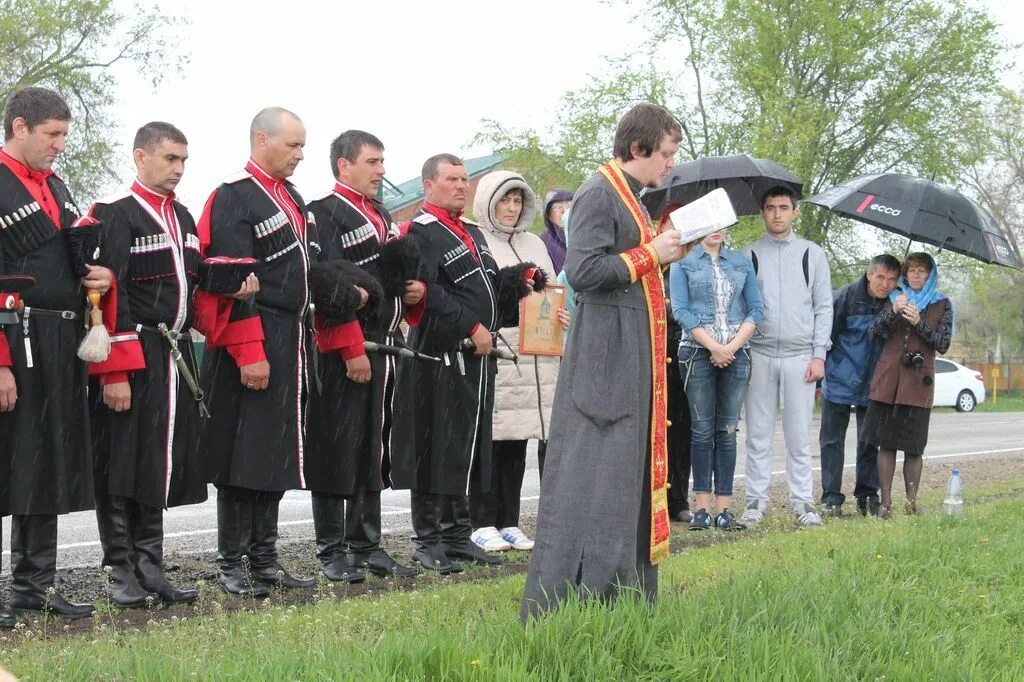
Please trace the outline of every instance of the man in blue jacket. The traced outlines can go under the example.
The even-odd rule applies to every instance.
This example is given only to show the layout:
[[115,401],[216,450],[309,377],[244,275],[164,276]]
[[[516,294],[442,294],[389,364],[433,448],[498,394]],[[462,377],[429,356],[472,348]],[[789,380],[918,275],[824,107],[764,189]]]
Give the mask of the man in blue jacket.
[[884,339],[870,337],[868,332],[874,319],[897,284],[901,263],[891,255],[881,254],[872,259],[865,275],[835,292],[831,347],[826,359],[825,374],[822,384],[823,401],[820,434],[822,501],[825,515],[841,516],[845,497],[841,491],[844,462],[844,444],[852,407],[856,410],[858,438],[854,495],[859,513],[877,515],[879,509],[877,455],[878,447],[860,440],[860,432],[868,402],[868,396],[874,370]]

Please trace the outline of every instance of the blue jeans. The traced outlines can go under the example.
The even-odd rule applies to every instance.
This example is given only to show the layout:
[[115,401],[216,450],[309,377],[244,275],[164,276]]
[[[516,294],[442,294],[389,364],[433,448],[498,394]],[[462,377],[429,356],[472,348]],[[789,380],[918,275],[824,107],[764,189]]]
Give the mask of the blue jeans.
[[750,357],[748,349],[739,351],[731,364],[724,368],[715,367],[710,361],[710,353],[704,348],[684,347],[680,349],[680,370],[689,404],[692,425],[691,462],[694,493],[712,493],[712,476],[715,496],[732,496],[737,450],[736,433],[741,409],[744,402],[750,377]]

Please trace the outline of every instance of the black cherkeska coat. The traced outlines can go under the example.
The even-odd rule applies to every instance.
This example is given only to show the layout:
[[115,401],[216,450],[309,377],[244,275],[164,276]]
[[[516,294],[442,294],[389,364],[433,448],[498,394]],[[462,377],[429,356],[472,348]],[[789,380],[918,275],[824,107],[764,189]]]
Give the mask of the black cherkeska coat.
[[[427,279],[425,310],[421,322],[410,329],[410,344],[421,352],[442,357],[441,364],[403,361],[400,393],[412,406],[416,461],[396,469],[395,484],[428,494],[468,495],[471,478],[477,477],[482,492],[489,490],[491,477],[491,430],[496,370],[495,360],[457,348],[479,322],[491,331],[518,323],[518,305],[509,305],[507,310],[499,310],[498,267],[477,224],[461,219],[476,248],[475,255],[455,232],[429,213],[421,211],[407,227],[407,237],[418,245]],[[398,470],[414,474],[407,480],[399,480]]]
[[156,509],[202,502],[207,498],[207,472],[197,449],[201,423],[199,407],[172,358],[168,341],[156,330],[160,323],[167,325],[194,378],[199,376],[190,332],[194,316],[193,295],[198,276],[199,242],[194,221],[185,207],[169,197],[162,199],[137,183],[128,191],[95,204],[89,213],[105,225],[104,254],[116,277],[116,297],[104,297],[105,318],[112,322],[115,351],[107,362],[92,366],[92,374],[108,374],[128,369],[132,398],[130,410],[118,413],[104,406],[100,379],[92,380],[90,392],[97,493],[126,497]]
[[[9,347],[18,394],[16,409],[0,414],[0,515],[17,514],[55,515],[93,508],[93,469],[86,398],[87,366],[75,355],[83,336],[84,293],[73,271],[67,245],[59,231],[69,228],[80,215],[65,184],[54,174],[45,179],[60,210],[60,225],[54,224],[10,168],[0,163],[0,219],[5,223],[0,231],[0,275],[24,274],[35,278],[35,285],[22,293],[26,307],[17,324],[0,327]],[[67,311],[64,316],[43,311]]]

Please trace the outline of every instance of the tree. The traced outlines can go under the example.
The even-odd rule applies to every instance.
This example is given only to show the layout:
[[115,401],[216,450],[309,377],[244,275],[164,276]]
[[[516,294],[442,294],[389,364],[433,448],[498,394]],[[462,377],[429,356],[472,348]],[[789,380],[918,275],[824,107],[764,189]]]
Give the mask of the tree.
[[[654,37],[645,63],[610,59],[607,76],[597,77],[591,85],[567,95],[552,136],[531,135],[525,139],[533,152],[544,152],[565,168],[586,167],[588,173],[609,154],[611,132],[618,117],[633,102],[645,99],[662,105],[679,115],[684,135],[680,153],[686,158],[744,152],[777,160],[805,180],[808,195],[860,173],[899,170],[950,182],[979,155],[959,140],[976,136],[982,107],[994,91],[1000,46],[994,24],[985,13],[968,7],[963,1],[904,0],[888,3],[847,0],[645,0],[638,2],[635,20],[647,25]],[[825,245],[837,266],[857,264],[862,258],[848,222],[807,206],[799,228],[804,235]],[[504,151],[515,154],[515,145],[506,137]]]
[[130,63],[156,86],[166,73],[179,71],[185,60],[173,40],[173,29],[181,25],[179,19],[162,13],[158,7],[138,5],[129,13],[118,12],[110,0],[0,0],[0,38],[5,54],[0,66],[0,97],[3,101],[18,88],[33,85],[49,86],[64,95],[72,109],[74,119],[67,149],[59,161],[59,171],[79,201],[93,197],[108,183],[117,179],[114,160],[118,147],[109,134],[113,124],[112,105],[117,102],[116,90],[117,82],[112,66]]

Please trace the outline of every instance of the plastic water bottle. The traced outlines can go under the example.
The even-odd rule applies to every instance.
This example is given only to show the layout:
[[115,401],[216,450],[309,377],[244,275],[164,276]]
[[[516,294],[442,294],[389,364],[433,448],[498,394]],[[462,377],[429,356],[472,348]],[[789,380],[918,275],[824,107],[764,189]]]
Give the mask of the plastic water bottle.
[[958,469],[953,469],[947,484],[945,492],[943,507],[945,515],[949,517],[962,517],[964,512],[963,508],[962,485]]

